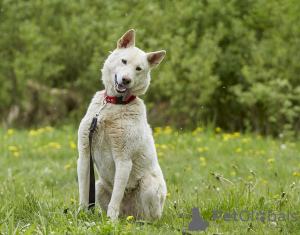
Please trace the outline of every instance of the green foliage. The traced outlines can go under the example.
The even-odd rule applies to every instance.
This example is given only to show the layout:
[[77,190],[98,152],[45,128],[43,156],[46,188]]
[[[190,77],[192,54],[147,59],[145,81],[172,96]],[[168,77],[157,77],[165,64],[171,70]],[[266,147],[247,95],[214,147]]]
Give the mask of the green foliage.
[[[172,1],[129,1],[115,2],[106,0],[86,1],[55,0],[47,1],[21,1],[5,0],[0,3],[0,29],[2,33],[0,43],[0,80],[1,84],[0,105],[1,119],[5,120],[12,106],[17,105],[21,108],[20,121],[31,109],[34,92],[28,88],[28,81],[51,88],[66,89],[75,94],[80,105],[62,112],[63,116],[74,119],[78,123],[94,93],[104,87],[99,80],[101,76],[100,70],[109,52],[116,48],[116,41],[126,30],[133,28],[137,29],[137,46],[146,51],[165,49],[168,53],[162,64],[152,71],[152,83],[147,94],[143,97],[148,105],[150,121],[155,124],[171,123],[179,127],[184,126],[193,127],[200,123],[212,122],[227,129],[252,130],[267,134],[283,133],[290,136],[299,133],[300,99],[300,87],[299,83],[300,65],[299,53],[300,49],[299,39],[300,35],[299,18],[300,5],[298,0],[282,1],[253,0]],[[37,103],[47,103],[51,95],[37,90]],[[43,116],[36,123],[46,121]]]

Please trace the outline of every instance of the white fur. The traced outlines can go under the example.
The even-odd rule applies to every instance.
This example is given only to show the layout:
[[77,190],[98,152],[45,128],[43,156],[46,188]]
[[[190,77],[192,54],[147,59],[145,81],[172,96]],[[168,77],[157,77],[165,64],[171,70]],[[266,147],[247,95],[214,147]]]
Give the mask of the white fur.
[[[142,218],[150,220],[161,217],[167,191],[162,172],[157,160],[156,150],[151,129],[147,122],[145,105],[141,99],[137,98],[130,103],[125,105],[108,103],[100,113],[97,126],[93,137],[92,152],[99,179],[96,183],[96,201],[114,222],[121,213],[126,216],[131,215],[137,218]],[[134,46],[135,30],[130,30],[119,39],[116,50],[109,55],[102,70],[102,79],[108,96],[123,96],[115,91],[115,75],[118,83],[122,83],[122,77],[127,76],[132,79],[127,88],[132,88],[132,95],[141,95],[145,93],[150,83],[150,68],[157,66],[165,55],[165,51],[146,53]],[[104,91],[99,91],[95,95],[90,104],[86,114],[81,122],[78,133],[78,145],[79,155],[77,173],[78,171],[80,203],[80,208],[87,208],[88,204],[90,162],[88,137],[89,127],[93,118],[98,111],[104,96]],[[137,71],[136,67],[140,67],[142,71]],[[126,66],[122,61],[122,59],[127,61]]]

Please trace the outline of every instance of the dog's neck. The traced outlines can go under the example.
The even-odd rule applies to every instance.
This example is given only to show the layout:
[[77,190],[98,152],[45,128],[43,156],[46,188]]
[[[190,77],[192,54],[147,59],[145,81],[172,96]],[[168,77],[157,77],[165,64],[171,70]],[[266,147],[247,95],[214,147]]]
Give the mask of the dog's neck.
[[104,93],[104,97],[107,103],[120,104],[127,104],[131,102],[136,99],[136,98],[137,97],[132,95],[127,101],[123,101],[123,96],[118,97],[114,96],[111,96],[107,95],[106,90]]

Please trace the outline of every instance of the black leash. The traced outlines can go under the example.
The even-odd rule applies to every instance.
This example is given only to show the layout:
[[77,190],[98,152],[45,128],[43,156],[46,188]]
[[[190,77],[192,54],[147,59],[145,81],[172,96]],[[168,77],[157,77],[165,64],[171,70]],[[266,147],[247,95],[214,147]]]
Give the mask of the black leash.
[[92,121],[91,125],[89,129],[90,130],[89,137],[90,156],[90,179],[89,196],[89,204],[88,208],[89,210],[94,208],[95,204],[95,177],[93,160],[92,155],[92,142],[93,134],[97,124],[98,119],[96,118],[98,117],[94,117]]
[[92,140],[94,131],[97,125],[99,113],[103,109],[107,102],[106,103],[105,96],[104,100],[103,100],[99,110],[96,114],[91,123],[89,130],[89,138],[90,156],[90,175],[89,194],[89,204],[88,209],[90,210],[94,209],[95,205],[95,177],[93,160],[92,155]]

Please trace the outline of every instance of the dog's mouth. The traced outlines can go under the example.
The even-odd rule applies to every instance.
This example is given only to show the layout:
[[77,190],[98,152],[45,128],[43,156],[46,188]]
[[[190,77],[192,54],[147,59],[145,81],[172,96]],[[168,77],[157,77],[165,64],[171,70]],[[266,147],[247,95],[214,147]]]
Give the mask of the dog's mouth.
[[116,92],[120,93],[124,93],[123,98],[123,99],[121,100],[126,101],[131,97],[132,93],[132,88],[133,87],[129,88],[124,84],[119,84],[117,81],[117,75],[115,75],[115,88]]
[[117,77],[115,74],[115,90],[119,93],[123,93],[127,90],[127,86],[124,84],[119,84],[117,81]]

